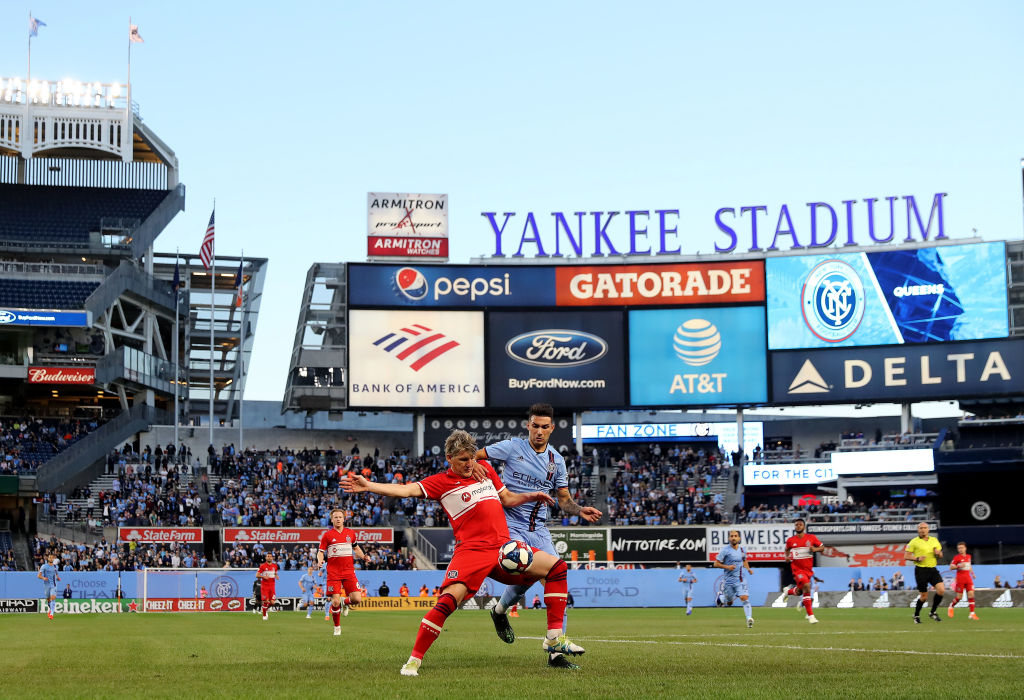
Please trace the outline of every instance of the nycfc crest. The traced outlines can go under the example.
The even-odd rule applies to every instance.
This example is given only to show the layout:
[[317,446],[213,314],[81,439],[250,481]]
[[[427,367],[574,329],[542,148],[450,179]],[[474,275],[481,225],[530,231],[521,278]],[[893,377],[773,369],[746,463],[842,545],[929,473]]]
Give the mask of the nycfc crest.
[[853,335],[863,319],[865,308],[865,298],[863,284],[858,274],[848,263],[833,259],[820,263],[809,274],[805,281],[801,295],[801,308],[805,322],[813,334],[822,340],[832,343],[844,341]]

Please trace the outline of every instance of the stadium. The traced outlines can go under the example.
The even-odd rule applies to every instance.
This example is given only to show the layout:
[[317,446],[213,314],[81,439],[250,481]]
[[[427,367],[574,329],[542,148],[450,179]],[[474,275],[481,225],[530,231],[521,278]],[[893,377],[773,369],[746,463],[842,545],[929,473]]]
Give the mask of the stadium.
[[[449,264],[446,196],[370,192],[365,261],[314,262],[306,275],[281,404],[243,400],[269,260],[235,251],[159,251],[159,236],[186,205],[176,153],[134,111],[128,84],[67,85],[0,78],[0,119],[0,599],[12,696],[38,689],[41,665],[55,653],[67,675],[42,678],[51,693],[89,696],[193,694],[285,696],[335,691],[370,697],[538,695],[526,675],[545,679],[545,695],[585,692],[595,697],[781,695],[803,680],[825,683],[827,696],[874,696],[898,687],[907,663],[969,663],[976,693],[1011,697],[1024,669],[1024,527],[1018,503],[1024,477],[1024,244],[943,236],[941,196],[903,200],[907,229],[890,243],[700,255],[579,255],[593,224],[562,215],[548,235],[524,227],[517,255],[496,253],[464,264]],[[514,608],[515,644],[495,639],[492,616],[505,584],[493,579],[468,592],[414,680],[398,676],[420,624],[441,606],[459,544],[448,504],[401,491],[447,469],[445,445],[453,431],[467,430],[479,448],[532,435],[535,403],[552,405],[550,447],[566,467],[547,521],[556,563]],[[334,619],[319,556],[337,510],[354,536],[359,602],[346,585],[344,617]],[[938,565],[946,592],[935,624],[921,610],[906,547],[926,521],[945,555]],[[571,673],[545,664],[545,614],[559,594],[570,600],[566,633],[586,648]],[[798,596],[788,544],[798,519],[821,540],[807,594]],[[750,570],[744,585],[754,612],[743,614],[717,561],[736,532]],[[961,674],[954,667],[922,682],[913,695],[962,695]],[[967,544],[976,595],[953,600],[960,569],[949,568],[959,541]],[[830,416],[821,406],[900,404],[898,417]],[[917,404],[955,401],[958,418],[919,418]],[[257,596],[267,554],[277,565],[274,603]],[[311,661],[336,654],[357,667],[347,676]],[[352,491],[355,479],[391,486],[405,495]],[[501,479],[516,479],[511,459],[490,459]],[[546,256],[560,241],[578,253],[576,258]],[[44,575],[47,565],[59,576],[52,602]],[[563,567],[566,594],[547,592]],[[721,681],[740,662],[751,677]],[[940,629],[915,629],[914,615]]]

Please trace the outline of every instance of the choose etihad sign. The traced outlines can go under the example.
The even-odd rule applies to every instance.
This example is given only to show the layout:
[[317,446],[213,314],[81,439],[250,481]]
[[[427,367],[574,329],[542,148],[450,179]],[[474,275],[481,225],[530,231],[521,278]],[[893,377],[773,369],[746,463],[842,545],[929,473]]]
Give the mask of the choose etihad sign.
[[448,255],[448,207],[447,194],[429,194],[367,193],[368,219],[368,257],[409,257],[447,260]]
[[177,527],[150,527],[139,526],[135,527],[118,527],[118,538],[123,541],[135,541],[142,544],[158,543],[203,543],[203,528]]
[[772,376],[772,402],[776,404],[818,402],[900,401],[995,396],[1024,392],[1024,378],[1020,360],[1024,355],[1024,338],[1002,340],[840,349],[772,352],[771,356]]
[[755,303],[765,301],[764,261],[711,264],[697,263],[690,264],[556,267],[556,297],[558,306],[625,306],[727,303]]
[[81,384],[90,385],[95,382],[95,368],[91,367],[33,367],[28,368],[27,382],[32,383],[69,384]]

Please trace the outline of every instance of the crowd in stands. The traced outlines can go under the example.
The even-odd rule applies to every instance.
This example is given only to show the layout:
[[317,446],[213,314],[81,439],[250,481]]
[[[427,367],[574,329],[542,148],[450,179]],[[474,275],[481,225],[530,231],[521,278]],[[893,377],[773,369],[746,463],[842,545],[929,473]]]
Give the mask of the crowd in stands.
[[[289,546],[266,547],[257,543],[234,544],[225,545],[223,553],[225,566],[236,568],[256,568],[263,562],[267,553],[273,553],[279,567],[284,571],[303,570],[309,567],[317,568],[317,545],[287,547]],[[363,570],[410,570],[414,568],[414,557],[395,551],[391,546],[360,544],[362,551],[369,557],[370,561],[355,560],[355,568]]]
[[85,419],[47,419],[29,416],[14,418],[0,417],[0,474],[10,474],[33,473],[44,463],[52,457],[98,427],[103,422],[101,418]]
[[134,541],[110,543],[103,537],[90,544],[69,544],[54,537],[48,539],[36,537],[31,540],[31,551],[35,568],[39,568],[51,553],[59,558],[58,569],[64,571],[133,571],[143,567],[165,567],[202,568],[208,564],[205,556],[194,548],[182,543],[154,544],[140,544]]
[[885,521],[896,522],[932,519],[935,515],[930,505],[913,499],[906,503],[887,501],[869,506],[865,503],[848,501],[839,503],[828,503],[797,506],[793,505],[755,506],[743,509],[738,503],[733,510],[733,522],[739,524],[765,522],[790,522],[802,516],[813,522],[872,522]]
[[907,587],[902,571],[896,570],[888,580],[885,576],[870,577],[866,583],[859,577],[850,580],[849,587],[850,591],[894,591],[903,590]]

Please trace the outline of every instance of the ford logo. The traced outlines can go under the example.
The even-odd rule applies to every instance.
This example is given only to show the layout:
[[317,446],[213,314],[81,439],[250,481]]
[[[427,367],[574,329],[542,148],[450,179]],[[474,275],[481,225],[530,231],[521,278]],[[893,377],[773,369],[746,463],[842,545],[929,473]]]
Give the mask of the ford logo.
[[0,324],[7,324],[12,323],[17,319],[16,314],[10,311],[6,310],[0,310]]
[[573,330],[551,329],[523,333],[511,339],[506,345],[506,354],[516,361],[526,364],[545,367],[569,367],[587,364],[598,360],[607,353],[608,345],[602,338],[592,334]]

